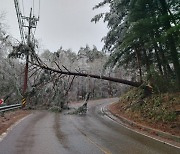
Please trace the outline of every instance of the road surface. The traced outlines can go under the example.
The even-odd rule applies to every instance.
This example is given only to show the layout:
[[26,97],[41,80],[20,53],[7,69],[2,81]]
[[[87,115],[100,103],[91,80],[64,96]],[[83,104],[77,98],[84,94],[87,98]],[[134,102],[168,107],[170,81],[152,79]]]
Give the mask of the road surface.
[[88,103],[89,109],[87,115],[69,115],[56,113],[52,113],[47,111],[37,111],[32,114],[16,125],[0,143],[0,154],[104,154],[148,154],[180,154],[180,149],[171,146],[157,141],[152,139],[136,133],[127,129],[107,118],[101,111],[101,107],[116,100],[117,99],[106,99],[102,100],[92,101]]

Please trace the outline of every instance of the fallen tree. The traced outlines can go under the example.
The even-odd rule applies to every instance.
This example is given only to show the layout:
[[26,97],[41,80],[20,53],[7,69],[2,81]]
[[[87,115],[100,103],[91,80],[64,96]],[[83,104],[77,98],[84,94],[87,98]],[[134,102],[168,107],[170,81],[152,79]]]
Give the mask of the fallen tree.
[[67,70],[66,71],[62,70],[59,67],[59,70],[52,68],[51,68],[47,66],[38,64],[33,64],[32,62],[32,65],[34,65],[48,71],[62,74],[66,75],[75,76],[89,77],[92,78],[105,80],[115,82],[124,84],[129,85],[134,87],[138,87],[143,83],[139,82],[135,82],[123,79],[116,78],[104,76],[98,75],[90,74],[79,72],[74,72]]
[[[46,70],[50,70],[48,71],[53,72],[66,75],[73,76],[77,76],[88,77],[92,78],[105,80],[115,82],[124,84],[129,85],[134,87],[138,87],[143,83],[141,82],[135,82],[123,79],[116,78],[104,76],[91,74],[80,72],[74,72],[70,71],[63,66],[64,67],[66,71],[62,70],[58,65],[59,64],[55,63],[57,65],[58,69],[51,68],[49,67],[44,63],[43,62],[38,56],[35,52],[34,49],[30,49],[30,50],[29,54],[30,52],[31,58],[32,60],[28,62],[31,63],[33,65],[34,65],[40,68]],[[13,50],[13,52],[9,54],[9,57],[16,58],[23,56],[25,51],[24,46],[23,44],[21,47],[21,43],[20,45],[15,48],[19,47],[18,48],[18,50]],[[20,52],[18,52],[19,50],[19,48],[23,50]],[[38,63],[33,63],[36,61]]]

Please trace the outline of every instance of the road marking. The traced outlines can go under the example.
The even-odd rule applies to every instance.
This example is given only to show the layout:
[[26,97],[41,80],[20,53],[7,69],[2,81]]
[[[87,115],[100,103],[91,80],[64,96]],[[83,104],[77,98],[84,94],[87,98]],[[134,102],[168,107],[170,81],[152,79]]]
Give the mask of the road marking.
[[[136,130],[134,130],[130,128],[122,123],[118,122],[109,115],[108,116],[108,112],[107,114],[104,108],[106,106],[102,106],[104,107],[101,107],[101,112],[106,114],[106,117],[112,121],[118,124],[119,125],[120,125],[125,128],[129,130],[142,135],[155,140],[168,145],[174,147],[178,149],[180,149],[180,147],[172,144],[165,141],[163,141],[154,137],[148,135],[140,132]],[[114,116],[111,114],[114,118],[116,116]],[[111,104],[113,104],[112,102]]]
[[[88,134],[86,134],[81,130],[74,125],[80,133],[84,136],[85,136],[85,137],[88,141],[94,145],[101,151],[105,154],[112,154],[109,150],[104,147],[101,146],[95,142],[90,138],[86,135]],[[71,121],[73,121],[72,118],[71,114],[70,117]]]
[[33,115],[31,114],[29,115],[28,115],[25,117],[21,119],[16,122],[11,126],[7,129],[7,131],[1,134],[0,137],[0,142],[2,142],[4,138],[8,135],[11,130],[21,122],[27,118],[31,115]]
[[99,149],[106,154],[112,154],[110,151],[104,148],[103,148],[93,141],[87,136],[85,136],[87,139]]

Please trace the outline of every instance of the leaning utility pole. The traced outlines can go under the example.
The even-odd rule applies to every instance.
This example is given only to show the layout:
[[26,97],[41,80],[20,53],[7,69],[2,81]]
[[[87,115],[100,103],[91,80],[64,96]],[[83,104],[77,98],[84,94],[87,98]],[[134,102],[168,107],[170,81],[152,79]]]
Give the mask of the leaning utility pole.
[[[23,95],[24,97],[22,102],[23,106],[25,105],[26,101],[25,94],[27,89],[28,75],[28,69],[29,57],[31,53],[34,49],[35,43],[33,39],[34,39],[32,32],[32,29],[37,27],[37,21],[39,21],[39,18],[35,18],[34,14],[33,16],[32,13],[32,8],[30,9],[30,13],[29,17],[22,16],[22,13],[21,13],[18,0],[14,0],[15,7],[16,11],[17,18],[18,20],[20,33],[22,41],[22,44],[28,47],[28,50],[26,54],[26,63],[24,71],[24,78]],[[25,35],[24,29],[27,28],[27,34]],[[27,39],[26,41],[24,40]]]
[[[25,71],[24,80],[23,95],[25,95],[27,87],[28,77],[28,68],[29,54],[30,51],[28,49],[26,57],[26,63],[24,73]],[[28,47],[30,47],[31,32],[32,26],[31,25],[32,13],[32,9],[31,7],[30,14],[29,18],[26,19],[29,20],[28,29],[27,44]],[[25,25],[22,26],[25,27]]]
[[26,56],[25,74],[24,79],[23,95],[25,95],[27,89],[28,75],[28,67],[29,59],[30,51],[31,53],[33,49],[34,51],[34,41],[32,35],[32,29],[35,28],[36,28],[37,22],[40,19],[36,18],[35,18],[34,14],[32,17],[32,8],[31,8],[29,17],[26,17],[22,16],[22,19],[27,21],[28,23],[28,25],[23,25],[23,27],[28,28],[27,40],[26,44],[27,44],[29,50],[27,51]]

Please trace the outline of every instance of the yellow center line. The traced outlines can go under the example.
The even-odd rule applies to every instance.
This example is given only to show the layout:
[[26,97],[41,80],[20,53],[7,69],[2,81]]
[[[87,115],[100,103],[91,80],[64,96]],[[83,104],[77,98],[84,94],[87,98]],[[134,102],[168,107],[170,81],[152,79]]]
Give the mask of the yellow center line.
[[[101,151],[105,154],[112,154],[108,149],[99,145],[90,138],[86,135],[88,134],[85,134],[85,133],[75,126],[78,130],[80,133],[81,131],[81,135],[82,133],[88,141],[93,144]],[[70,118],[72,122],[72,118],[70,114]]]
[[85,136],[87,139],[89,141],[93,144],[104,153],[107,154],[112,154],[109,150],[105,148],[100,146],[89,138],[90,137]]

